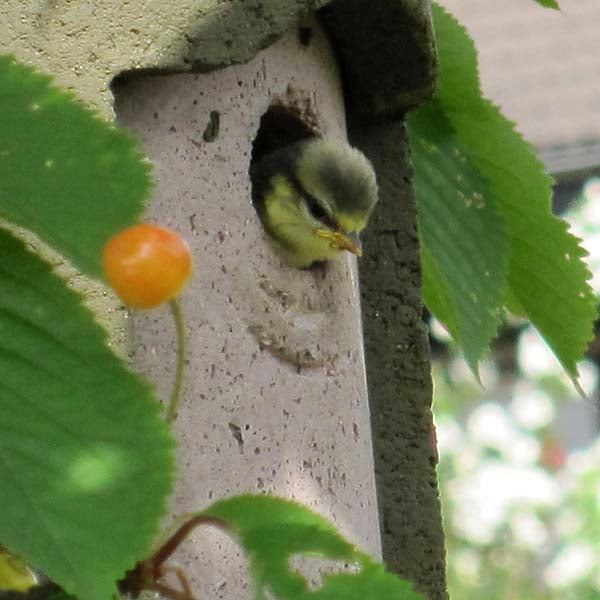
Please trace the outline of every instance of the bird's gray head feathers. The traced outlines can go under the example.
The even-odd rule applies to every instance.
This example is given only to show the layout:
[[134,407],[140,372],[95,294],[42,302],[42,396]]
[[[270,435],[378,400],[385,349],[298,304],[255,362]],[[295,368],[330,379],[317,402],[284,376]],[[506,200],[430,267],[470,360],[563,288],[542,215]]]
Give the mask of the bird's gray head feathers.
[[368,217],[377,200],[378,190],[374,170],[368,159],[358,150],[336,140],[318,139],[305,143],[298,158],[296,174],[299,182],[309,193],[330,208],[332,214],[359,215]]

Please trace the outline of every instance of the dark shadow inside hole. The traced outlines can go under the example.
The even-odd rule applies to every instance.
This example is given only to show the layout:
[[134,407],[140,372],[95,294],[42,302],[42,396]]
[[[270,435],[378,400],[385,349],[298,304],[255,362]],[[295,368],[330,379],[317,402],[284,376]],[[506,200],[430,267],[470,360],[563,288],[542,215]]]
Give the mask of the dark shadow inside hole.
[[309,46],[313,37],[314,33],[311,27],[303,26],[298,28],[298,38],[301,45],[305,47]]
[[274,103],[264,114],[261,118],[260,125],[252,147],[251,165],[265,156],[276,150],[308,138],[314,137],[318,134],[298,116],[293,109]]

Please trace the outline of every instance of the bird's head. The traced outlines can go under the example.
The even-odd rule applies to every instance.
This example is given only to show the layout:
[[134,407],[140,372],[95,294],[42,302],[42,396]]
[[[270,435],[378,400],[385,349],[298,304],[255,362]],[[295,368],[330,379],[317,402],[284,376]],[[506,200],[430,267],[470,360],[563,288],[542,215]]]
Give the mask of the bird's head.
[[358,234],[366,225],[377,199],[377,186],[373,166],[361,152],[338,140],[315,139],[298,143],[271,154],[258,164],[259,180],[265,183],[259,199],[259,214],[267,231],[275,241],[290,264],[301,267],[332,258],[346,250],[360,256],[362,252]]

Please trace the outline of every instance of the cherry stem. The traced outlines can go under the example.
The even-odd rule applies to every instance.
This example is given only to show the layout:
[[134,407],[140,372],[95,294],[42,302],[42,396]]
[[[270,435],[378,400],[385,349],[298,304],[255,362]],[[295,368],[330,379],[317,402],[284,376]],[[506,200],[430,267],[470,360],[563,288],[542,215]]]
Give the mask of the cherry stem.
[[225,531],[229,529],[227,523],[218,518],[201,515],[195,515],[190,518],[177,528],[177,529],[159,549],[154,554],[152,558],[152,565],[155,570],[158,568],[169,558],[191,531],[200,525],[207,524],[212,525]]
[[175,420],[181,396],[186,359],[186,337],[184,319],[180,304],[177,298],[172,298],[169,303],[176,330],[177,340],[177,363],[173,389],[168,408],[166,418],[166,423],[171,423]]

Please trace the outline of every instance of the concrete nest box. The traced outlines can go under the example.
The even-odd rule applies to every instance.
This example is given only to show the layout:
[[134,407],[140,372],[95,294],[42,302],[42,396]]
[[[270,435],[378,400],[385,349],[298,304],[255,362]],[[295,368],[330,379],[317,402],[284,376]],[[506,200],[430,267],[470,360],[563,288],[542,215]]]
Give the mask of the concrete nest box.
[[[55,75],[57,80],[109,115],[113,96],[117,121],[135,133],[155,167],[156,192],[146,218],[180,231],[192,246],[196,272],[182,299],[189,336],[188,365],[183,400],[175,426],[180,475],[171,509],[172,515],[197,510],[217,498],[244,492],[266,492],[296,499],[334,521],[349,539],[374,556],[383,556],[392,569],[411,580],[432,600],[445,598],[444,556],[436,481],[427,339],[421,323],[420,266],[410,168],[402,114],[432,94],[435,77],[435,59],[427,0],[413,0],[240,2],[147,0],[142,7],[106,0],[81,7],[80,3],[26,0],[14,11],[0,37],[5,49]],[[268,151],[313,136],[348,139],[371,159],[379,180],[380,200],[363,239],[366,255],[358,261],[350,254],[328,262],[324,268],[299,270],[285,265],[268,241],[252,203],[250,163]],[[178,552],[199,597],[250,597],[243,563],[223,536],[200,532]],[[158,310],[131,317],[131,344],[134,363],[156,385],[159,396],[168,399],[174,371],[174,332],[168,313]]]

